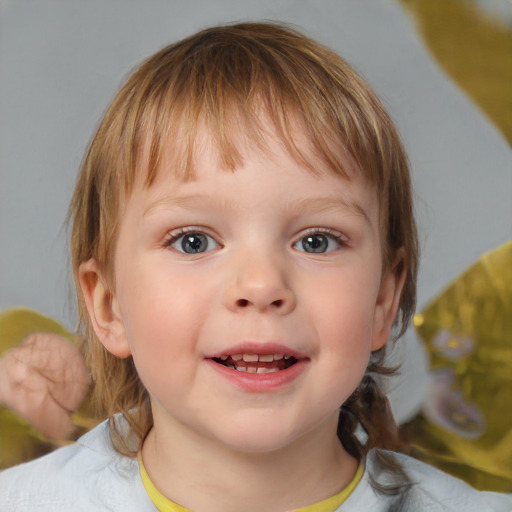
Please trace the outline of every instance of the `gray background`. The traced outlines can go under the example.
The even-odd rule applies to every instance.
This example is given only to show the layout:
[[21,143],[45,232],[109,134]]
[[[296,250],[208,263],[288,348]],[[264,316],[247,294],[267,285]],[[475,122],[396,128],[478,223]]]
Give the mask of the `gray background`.
[[[65,223],[68,203],[84,150],[107,104],[130,69],[159,48],[198,29],[223,22],[264,19],[289,21],[343,55],[374,87],[395,119],[411,159],[423,254],[419,285],[419,307],[423,306],[481,254],[512,238],[512,154],[509,146],[489,122],[439,69],[415,34],[411,21],[394,0],[87,0],[3,0],[0,9],[0,310],[23,305],[55,318],[73,330],[75,316]],[[407,382],[391,394],[400,420],[408,416],[418,403],[424,389],[425,359],[411,332],[409,336],[403,379]]]

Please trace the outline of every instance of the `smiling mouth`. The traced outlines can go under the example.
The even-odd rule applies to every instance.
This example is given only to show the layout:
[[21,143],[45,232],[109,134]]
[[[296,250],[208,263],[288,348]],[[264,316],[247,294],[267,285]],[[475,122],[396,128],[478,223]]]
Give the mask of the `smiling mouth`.
[[247,354],[224,355],[212,358],[214,362],[236,371],[257,374],[265,374],[278,372],[289,368],[297,363],[298,359],[290,355],[282,354],[259,354],[245,353]]

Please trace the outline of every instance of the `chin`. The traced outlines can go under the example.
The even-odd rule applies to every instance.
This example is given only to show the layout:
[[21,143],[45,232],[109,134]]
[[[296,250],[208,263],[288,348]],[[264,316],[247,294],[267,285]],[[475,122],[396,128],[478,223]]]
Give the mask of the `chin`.
[[261,454],[261,455],[278,451],[292,445],[301,435],[294,426],[289,426],[289,428],[278,421],[268,421],[263,424],[257,422],[233,425],[216,438],[224,445],[234,451],[247,454]]

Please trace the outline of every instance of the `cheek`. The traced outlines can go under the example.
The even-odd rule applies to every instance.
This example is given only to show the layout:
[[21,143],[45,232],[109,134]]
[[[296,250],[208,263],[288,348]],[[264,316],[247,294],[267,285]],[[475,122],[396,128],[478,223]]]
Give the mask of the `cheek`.
[[319,344],[319,354],[323,370],[318,383],[325,391],[322,399],[329,407],[329,400],[337,406],[341,405],[357,387],[366,370],[371,353],[372,329],[377,292],[374,280],[362,278],[355,279],[348,275],[344,278],[332,279],[323,283],[323,293],[310,303],[309,309],[314,311],[314,323]]
[[135,361],[140,365],[151,358],[156,366],[185,366],[191,355],[196,355],[200,331],[211,307],[211,293],[206,282],[193,285],[184,273],[176,272],[166,272],[156,263],[145,265],[146,272],[137,269],[130,275],[130,279],[120,285],[120,304],[127,340],[130,345]]
[[323,283],[322,290],[310,304],[310,308],[314,309],[316,324],[323,334],[319,339],[324,339],[333,350],[343,348],[349,351],[361,348],[364,354],[363,347],[370,346],[377,294],[374,280],[354,279],[350,275],[345,278],[327,280]]

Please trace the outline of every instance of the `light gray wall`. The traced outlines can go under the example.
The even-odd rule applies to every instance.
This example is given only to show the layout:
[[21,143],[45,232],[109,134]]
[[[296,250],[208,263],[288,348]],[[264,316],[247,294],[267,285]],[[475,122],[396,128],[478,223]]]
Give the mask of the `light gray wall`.
[[76,175],[84,150],[102,113],[124,77],[141,60],[163,46],[198,29],[223,22],[264,19],[290,21],[339,52],[360,71],[379,93],[398,125],[410,155],[417,198],[417,207],[423,247],[423,259],[419,285],[419,305],[424,305],[453,278],[486,251],[512,238],[512,157],[510,148],[487,120],[445,76],[427,54],[397,2],[389,0],[67,0],[3,0],[0,9],[0,310],[21,304],[53,317],[72,328],[75,320],[69,301],[71,285],[64,219]]

